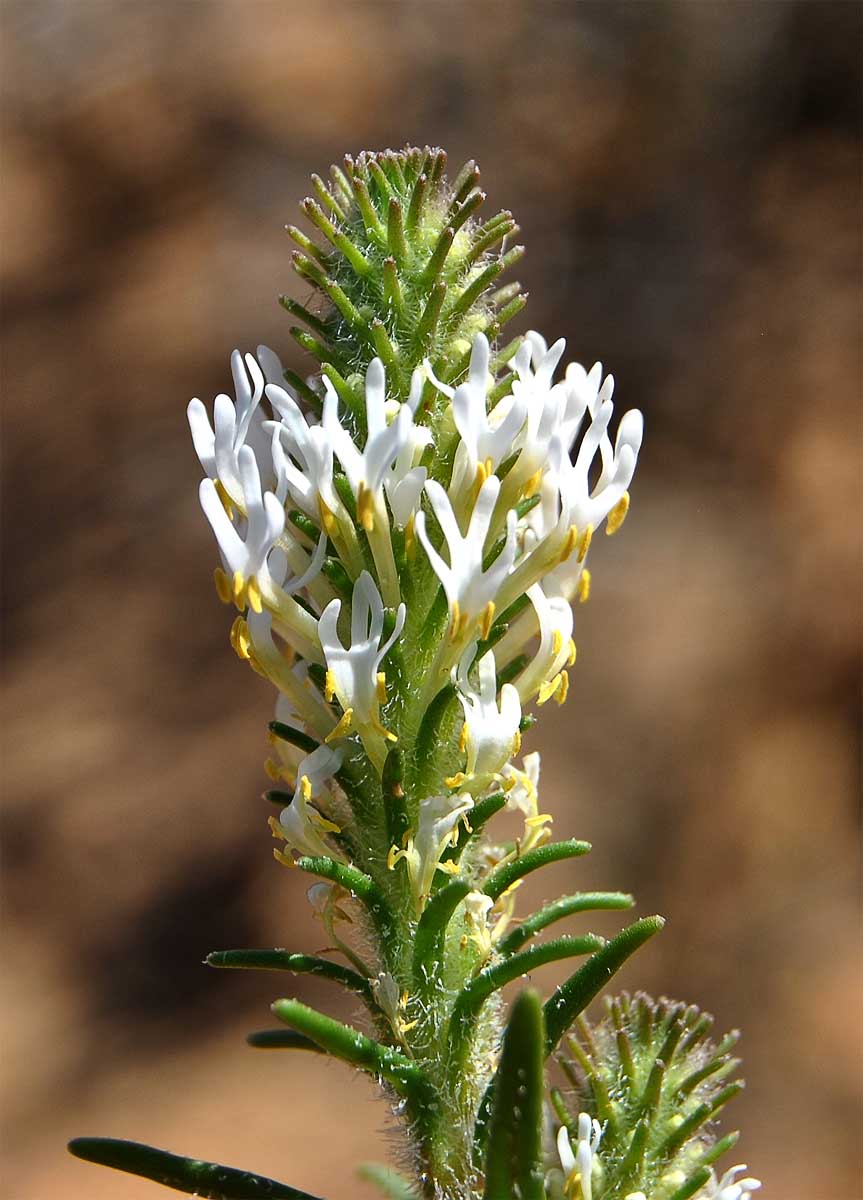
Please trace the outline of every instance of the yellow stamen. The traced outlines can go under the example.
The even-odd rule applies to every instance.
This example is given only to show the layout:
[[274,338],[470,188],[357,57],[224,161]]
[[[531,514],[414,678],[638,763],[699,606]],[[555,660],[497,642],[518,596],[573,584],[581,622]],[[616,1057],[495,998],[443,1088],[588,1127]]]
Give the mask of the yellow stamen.
[[625,492],[621,498],[609,514],[606,525],[606,535],[610,536],[617,532],[623,523],[629,510],[630,500],[629,492]]
[[539,828],[553,822],[553,816],[549,814],[538,814],[535,816],[526,818],[524,824],[530,828]]
[[228,604],[233,600],[230,581],[226,573],[221,567],[217,567],[214,571],[214,582],[217,594],[219,598],[223,603]]
[[336,824],[325,817],[315,809],[310,809],[310,817],[313,822],[322,832],[341,834],[341,828]]
[[541,467],[538,471],[527,480],[522,489],[522,499],[528,499],[538,492],[541,484],[543,471]]
[[260,613],[263,611],[262,596],[256,576],[251,576],[247,582],[246,587],[246,592],[249,604],[255,613]]
[[215,480],[215,489],[229,519],[233,520],[234,514],[234,506],[230,496],[221,480]]
[[463,754],[466,750],[468,734],[468,727],[466,721],[462,727],[459,742],[459,749]]
[[588,568],[584,568],[581,575],[577,587],[576,594],[580,603],[586,603],[590,596],[591,584],[591,574]]
[[374,718],[371,722],[372,727],[387,740],[394,743],[398,741],[398,736],[393,732],[385,727],[378,719]]
[[273,814],[268,819],[268,825],[274,838],[280,841],[285,841],[286,839],[285,833],[278,820]]
[[456,641],[459,633],[459,628],[461,621],[461,614],[459,602],[456,600],[452,602],[451,611],[451,616],[450,637],[452,641]]
[[502,778],[500,782],[500,786],[505,793],[510,791],[516,785],[517,781],[515,777],[511,775]]
[[303,797],[306,802],[310,801],[312,797],[312,787],[311,782],[308,776],[304,774],[300,780],[300,787]]
[[334,698],[336,690],[336,678],[333,670],[327,670],[325,678],[325,698],[328,703],[332,702]]
[[388,853],[386,863],[389,870],[394,870],[397,864],[402,858],[406,858],[408,854],[407,848],[401,850],[397,845],[393,844]]
[[567,666],[572,666],[575,664],[577,655],[577,648],[574,641],[571,637],[569,640],[569,652],[567,660]]
[[338,524],[335,515],[320,495],[318,498],[318,505],[322,524],[327,535],[332,537],[337,530]]
[[376,683],[377,697],[380,704],[384,704],[387,700],[386,673],[382,671],[377,673],[376,678]]
[[569,689],[569,676],[567,671],[563,670],[560,674],[561,684],[555,696],[555,700],[558,705],[562,705],[565,703]]
[[296,868],[296,862],[290,854],[286,854],[277,847],[273,847],[273,852],[274,858],[282,865],[291,868]]
[[493,601],[489,601],[483,611],[480,629],[483,639],[488,639],[492,624],[494,620],[495,612],[495,605]]
[[460,771],[453,775],[444,779],[445,785],[450,788],[457,788],[465,781],[467,777],[464,772]]
[[251,642],[248,627],[246,621],[239,615],[233,622],[230,633],[230,643],[236,654],[243,660],[249,660],[251,656],[250,651]]
[[272,758],[268,758],[264,764],[264,770],[268,777],[274,782],[278,783],[283,782],[280,767]]
[[577,562],[583,563],[588,551],[593,535],[593,527],[588,525],[581,537],[579,544]]
[[537,700],[537,705],[543,705],[554,696],[562,685],[562,677],[565,672],[560,672],[551,679],[544,681],[539,690]]
[[414,529],[414,516],[412,515],[406,525],[404,530],[405,546],[405,553],[408,560],[412,560],[415,554],[416,539]]
[[353,708],[348,707],[334,728],[324,737],[324,742],[328,743],[346,735],[351,728],[353,715]]
[[521,749],[522,739],[520,730],[517,730],[513,742],[513,746],[512,755],[518,755]]
[[552,645],[553,653],[556,657],[560,652],[563,645],[563,640],[562,633],[559,629],[555,629],[553,635],[553,640]]
[[438,863],[437,869],[451,875],[458,875],[461,869],[459,864],[451,860]]
[[235,603],[242,597],[245,584],[244,578],[240,570],[236,570],[233,574],[231,582],[232,597]]
[[573,523],[570,527],[563,544],[560,554],[560,562],[562,563],[568,560],[577,545],[578,539],[578,532],[577,528]]
[[364,482],[360,482],[357,497],[357,513],[360,523],[365,531],[370,534],[374,529],[374,507],[373,494],[366,486]]

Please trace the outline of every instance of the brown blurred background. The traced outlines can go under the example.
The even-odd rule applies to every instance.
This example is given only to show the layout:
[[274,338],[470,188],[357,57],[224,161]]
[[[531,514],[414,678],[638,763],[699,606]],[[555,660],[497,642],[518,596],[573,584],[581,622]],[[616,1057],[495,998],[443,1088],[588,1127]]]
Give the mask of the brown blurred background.
[[348,151],[429,142],[480,162],[491,204],[513,208],[522,223],[531,325],[568,339],[569,356],[615,371],[620,404],[644,409],[648,431],[630,517],[620,537],[595,549],[593,601],[577,614],[579,661],[571,697],[525,746],[543,750],[544,798],[560,834],[590,837],[594,855],[558,873],[558,885],[627,887],[670,925],[626,973],[624,982],[703,1004],[723,1027],[742,1026],[748,1088],[730,1118],[745,1130],[739,1152],[774,1200],[852,1200],[859,1195],[859,993],[855,967],[859,702],[861,297],[859,4],[793,2],[488,3],[254,0],[7,0],[2,4],[5,348],[5,962],[6,1184],[9,1200],[147,1200],[156,1187],[67,1159],[62,1144],[75,1133],[127,1136],[275,1174],[334,1200],[371,1195],[352,1178],[353,1163],[389,1153],[388,1117],[365,1080],[317,1059],[249,1051],[243,1033],[268,1024],[268,1002],[284,989],[349,1019],[352,1010],[324,984],[214,975],[200,964],[209,949],[241,945],[320,946],[299,881],[273,864],[260,794],[271,693],[228,649],[229,617],[211,590],[215,548],[195,499],[199,471],[185,427],[185,402],[229,388],[228,352],[266,342],[301,371],[276,294],[294,290],[284,229],[317,172]]

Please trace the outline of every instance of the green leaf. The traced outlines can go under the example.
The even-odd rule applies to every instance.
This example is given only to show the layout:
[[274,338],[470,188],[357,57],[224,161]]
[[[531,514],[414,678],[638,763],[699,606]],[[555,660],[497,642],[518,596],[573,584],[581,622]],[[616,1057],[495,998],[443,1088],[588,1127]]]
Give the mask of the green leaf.
[[545,1200],[542,1143],[544,1032],[543,1010],[539,996],[534,991],[525,991],[516,1000],[504,1035],[501,1059],[496,1075],[490,1119],[484,1200]]
[[443,942],[447,926],[457,907],[472,888],[471,882],[461,879],[453,879],[431,897],[417,924],[414,942],[413,963],[413,976],[420,992],[429,993],[439,976],[443,961]]
[[591,851],[591,843],[572,839],[565,841],[547,844],[535,848],[497,868],[491,875],[482,889],[485,894],[496,900],[515,882],[531,872],[549,863],[572,857],[583,856]]
[[419,1200],[418,1194],[409,1180],[393,1168],[384,1164],[372,1163],[364,1163],[357,1168],[357,1174],[363,1179],[377,1186],[387,1200]]
[[318,1044],[307,1037],[292,1030],[284,1029],[272,1029],[253,1032],[247,1035],[246,1041],[249,1046],[258,1049],[293,1049],[310,1051],[316,1053],[327,1053]]
[[177,1155],[143,1144],[119,1139],[82,1137],[74,1139],[68,1146],[70,1153],[83,1160],[110,1167],[149,1179],[170,1188],[209,1200],[317,1200],[308,1193],[278,1182],[241,1170]]
[[205,960],[207,965],[218,968],[267,970],[272,971],[286,971],[296,974],[311,974],[326,978],[360,995],[369,1003],[374,1003],[374,998],[369,981],[352,969],[320,957],[275,949],[256,950],[229,950],[210,953]]
[[640,920],[625,929],[592,956],[583,967],[557,988],[545,1005],[546,1037],[546,1052],[551,1053],[572,1023],[634,952],[665,925],[665,920],[659,916],[652,916]]
[[277,1018],[309,1038],[332,1055],[360,1068],[390,1084],[397,1093],[419,1104],[427,1102],[429,1098],[429,1081],[416,1063],[398,1050],[380,1043],[351,1027],[324,1015],[296,1000],[283,999],[275,1002],[271,1007]]
[[502,955],[510,954],[519,949],[537,933],[551,924],[567,916],[585,911],[616,910],[631,908],[635,899],[629,894],[610,892],[580,893],[563,897],[539,910],[527,918],[497,944],[497,950]]

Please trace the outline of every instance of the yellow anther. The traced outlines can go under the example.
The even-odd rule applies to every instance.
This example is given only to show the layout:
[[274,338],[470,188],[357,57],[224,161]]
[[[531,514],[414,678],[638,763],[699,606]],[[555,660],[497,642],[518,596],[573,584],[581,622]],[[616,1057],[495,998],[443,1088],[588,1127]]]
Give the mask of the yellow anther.
[[405,549],[405,553],[408,560],[412,560],[415,554],[416,540],[414,528],[414,516],[412,515],[408,521],[404,529]]
[[458,863],[451,860],[449,860],[438,863],[437,869],[449,875],[458,875],[461,869]]
[[541,485],[543,472],[541,467],[527,480],[522,489],[522,499],[528,499],[538,492]]
[[230,633],[230,643],[235,652],[242,660],[250,660],[250,648],[251,642],[247,622],[239,615],[233,622]]
[[387,740],[393,743],[398,742],[398,736],[392,731],[386,728],[379,720],[375,718],[371,722],[372,727]]
[[384,704],[387,700],[386,673],[382,671],[377,673],[376,678],[376,685],[377,697],[380,704]]
[[516,786],[517,781],[515,777],[511,775],[502,778],[500,782],[500,786],[505,793],[510,791],[514,787]]
[[499,897],[494,907],[494,910],[504,907],[501,903],[505,898],[511,897],[516,890],[521,887],[524,879],[517,879],[504,890]]
[[312,797],[312,787],[311,782],[308,776],[304,774],[300,780],[300,789],[303,797],[306,802],[310,801]]
[[480,631],[483,639],[488,639],[496,611],[494,602],[490,600],[485,607],[481,621]]
[[491,458],[487,458],[484,462],[478,462],[475,481],[477,488],[481,488],[484,483],[493,473],[493,462]]
[[332,741],[344,736],[351,729],[353,714],[353,708],[348,707],[336,725],[324,739],[325,743],[329,743]]
[[553,635],[553,640],[552,645],[553,653],[556,657],[560,652],[563,645],[563,637],[560,629],[555,629]]
[[296,862],[290,854],[285,854],[282,850],[274,846],[273,851],[274,858],[282,865],[291,868],[296,868]]
[[335,515],[320,495],[318,498],[318,506],[322,524],[327,535],[332,537],[337,530],[338,524]]
[[397,845],[393,844],[388,853],[386,863],[389,870],[394,870],[400,859],[407,856],[407,849],[400,849]]
[[625,492],[621,498],[608,515],[606,526],[606,535],[610,536],[617,532],[623,523],[629,510],[630,502],[629,492]]
[[577,561],[582,564],[586,557],[593,535],[593,527],[588,525],[581,537],[579,543]]
[[284,831],[277,818],[272,814],[268,819],[268,825],[274,838],[280,841],[285,841],[286,837]]
[[574,641],[571,637],[569,640],[569,651],[567,659],[567,666],[572,666],[575,664],[577,655],[577,648]]
[[332,702],[334,698],[336,690],[336,680],[335,673],[331,670],[327,670],[325,677],[325,698],[328,703]]
[[280,767],[272,758],[268,758],[264,764],[264,770],[268,777],[274,782],[279,783],[283,781]]
[[369,533],[373,531],[375,522],[374,515],[374,500],[372,492],[367,488],[364,482],[360,482],[357,495],[357,513],[360,523],[365,531]]
[[518,755],[521,749],[522,739],[520,730],[517,730],[513,742],[513,747],[511,755]]
[[315,810],[310,809],[311,818],[316,826],[322,831],[328,833],[341,833],[341,827],[331,821]]
[[538,694],[537,701],[538,705],[543,705],[555,695],[562,685],[562,677],[566,672],[560,672],[551,679],[544,681],[540,687]]
[[466,722],[462,726],[459,741],[459,749],[462,753],[466,752],[468,733],[468,726]]
[[455,641],[459,635],[459,629],[461,622],[461,612],[458,600],[453,600],[451,608],[451,614],[450,637],[452,641]]
[[580,603],[586,603],[590,596],[591,584],[591,572],[585,567],[582,571],[577,587],[576,592],[577,597]]
[[259,613],[263,612],[262,596],[256,576],[251,576],[246,583],[246,593],[249,605],[255,613]]
[[234,504],[227,490],[221,480],[215,480],[215,490],[229,518],[233,521],[234,513]]
[[230,580],[226,573],[221,567],[217,567],[214,571],[214,582],[217,594],[220,600],[226,604],[232,603],[233,599]]
[[242,596],[244,591],[245,583],[242,573],[238,568],[233,574],[231,581],[231,586],[232,598],[236,604]]
[[560,674],[561,683],[555,695],[555,700],[558,705],[563,705],[566,701],[569,689],[569,676],[567,671],[563,670]]
[[560,562],[563,563],[571,556],[578,542],[578,531],[576,525],[571,525],[568,531],[560,553]]
[[460,771],[453,775],[444,779],[445,785],[450,788],[455,788],[460,787],[462,783],[464,783],[467,777],[465,773]]
[[550,814],[538,814],[535,816],[529,817],[525,819],[525,826],[531,828],[540,828],[546,825],[553,823],[553,816]]

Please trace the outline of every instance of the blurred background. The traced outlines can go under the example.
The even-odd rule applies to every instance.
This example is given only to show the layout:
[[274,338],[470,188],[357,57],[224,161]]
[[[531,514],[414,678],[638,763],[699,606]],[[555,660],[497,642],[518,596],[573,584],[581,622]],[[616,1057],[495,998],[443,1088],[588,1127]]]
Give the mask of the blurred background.
[[543,751],[544,802],[559,834],[590,838],[594,854],[558,872],[559,887],[626,887],[670,924],[625,973],[622,982],[702,1004],[723,1028],[742,1026],[747,1090],[726,1120],[744,1130],[738,1152],[774,1200],[852,1200],[859,1195],[859,981],[854,956],[859,776],[861,273],[860,4],[820,2],[489,3],[254,0],[5,0],[2,6],[6,733],[4,772],[6,1195],[12,1200],[147,1200],[155,1186],[68,1159],[63,1142],[75,1133],[126,1136],[274,1174],[332,1200],[370,1195],[352,1176],[355,1162],[389,1155],[389,1116],[366,1081],[316,1058],[253,1052],[243,1042],[281,988],[350,1020],[351,1010],[325,983],[217,975],[200,965],[207,950],[242,945],[321,946],[298,880],[273,864],[261,793],[272,692],[229,651],[229,615],[212,592],[215,547],[195,499],[199,472],[184,422],[187,399],[230,388],[229,351],[268,343],[302,371],[277,294],[302,294],[290,271],[285,223],[294,220],[309,177],[348,151],[427,142],[480,162],[490,205],[512,207],[523,227],[529,324],[568,341],[568,356],[615,372],[619,405],[646,411],[647,438],[624,533],[593,552],[594,598],[577,616],[579,660],[568,705],[547,716],[525,747]]

